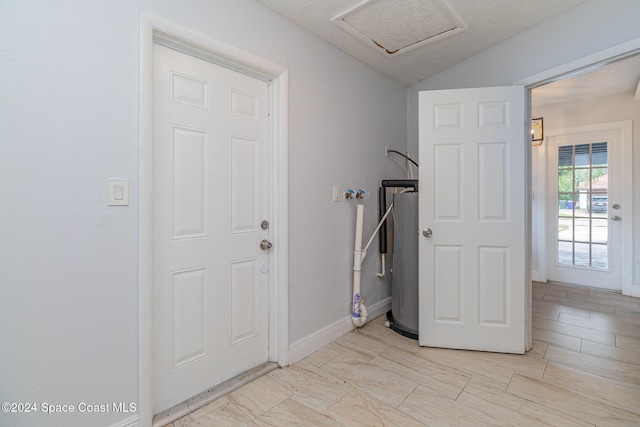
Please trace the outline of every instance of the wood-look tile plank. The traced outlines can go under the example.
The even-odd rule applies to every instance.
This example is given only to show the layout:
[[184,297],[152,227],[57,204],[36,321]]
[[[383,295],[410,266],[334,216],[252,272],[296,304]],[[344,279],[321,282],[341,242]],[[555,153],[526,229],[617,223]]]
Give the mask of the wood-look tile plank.
[[397,376],[393,372],[372,364],[365,360],[359,362],[352,358],[344,359],[340,356],[324,365],[321,369],[334,377],[344,381],[350,386],[355,387],[396,408],[418,385],[415,381],[398,381]]
[[590,295],[575,295],[571,294],[567,297],[574,299],[572,300],[599,305],[609,305],[617,309],[622,309],[623,311],[638,312],[640,311],[640,306],[636,300],[637,299],[633,297],[631,301],[627,300],[612,298],[602,298],[604,297],[588,294]]
[[532,347],[527,353],[527,355],[540,359],[544,359],[544,355],[547,349],[548,343],[537,339],[534,331],[533,338]]
[[563,427],[593,425],[536,403],[490,385],[476,380],[471,380],[457,400],[503,421],[513,426],[552,426]]
[[637,365],[640,365],[640,353],[637,352],[609,346],[585,340],[583,340],[580,351],[582,353],[601,358],[620,361]]
[[605,299],[612,299],[616,300],[629,302],[631,303],[640,304],[640,298],[624,295],[620,293],[603,290],[595,289],[589,289],[589,295],[595,297]]
[[554,332],[536,328],[532,328],[533,339],[541,341],[550,344],[552,344],[569,349],[576,352],[580,352],[581,343],[582,339]]
[[550,362],[545,372],[544,381],[582,395],[613,407],[618,408],[635,413],[640,415],[640,386],[621,382],[605,378],[568,367]]
[[317,412],[301,404],[290,399],[288,399],[268,411],[262,414],[254,420],[257,425],[262,426],[270,426],[274,427],[291,426],[338,427],[342,427],[339,423],[327,416]]
[[633,326],[637,327],[634,336],[640,335],[640,328],[640,316],[636,316],[635,313],[605,313],[594,311],[588,316],[595,320],[605,321],[608,322],[623,326]]
[[600,426],[618,427],[623,426],[637,426],[640,421],[640,415],[604,404],[553,384],[535,380],[516,374],[509,385],[507,391],[526,399],[577,419]]
[[420,386],[400,405],[399,410],[425,424],[432,426],[509,426],[509,424],[482,412],[462,402],[456,401],[422,386]]
[[640,318],[640,306],[631,305],[623,307],[615,305],[617,306],[613,307],[615,308],[615,313],[621,315],[627,315],[632,316],[638,318]]
[[288,369],[278,369],[267,374],[276,381],[292,394],[290,399],[302,404],[318,412],[322,413],[332,405],[346,395],[352,388],[348,385],[342,382],[324,377],[302,367],[298,366],[294,366]]
[[502,366],[498,360],[486,360],[484,356],[484,352],[423,347],[417,354],[417,355],[435,363],[446,366],[461,372],[470,377],[478,379],[498,387],[505,389],[515,371],[512,367]]
[[592,301],[588,301],[571,297],[561,297],[553,295],[546,295],[543,297],[543,301],[552,302],[558,303],[567,306],[589,310],[594,310],[604,312],[615,313],[615,307],[607,302],[597,299]]
[[599,376],[632,384],[640,385],[640,366],[638,365],[591,356],[586,354],[578,353],[550,345],[547,350],[545,357],[548,361],[567,366]]
[[553,301],[542,300],[532,301],[532,309],[534,313],[537,311],[546,315],[538,317],[550,318],[553,320],[557,320],[557,316],[561,313],[566,313],[578,316],[589,317],[591,313],[591,310],[572,306]]
[[255,427],[256,425],[241,409],[229,401],[227,402],[197,419],[187,426],[191,427]]
[[638,327],[631,325],[623,325],[617,322],[613,322],[609,320],[606,320],[596,317],[587,318],[570,315],[572,314],[561,313],[558,319],[558,323],[563,323],[603,332],[614,334],[620,334],[630,336],[638,335]]
[[358,330],[354,330],[335,341],[337,345],[354,352],[360,353],[364,357],[369,360],[373,358],[389,347],[389,345],[364,333],[360,333]]
[[285,388],[267,374],[247,384],[232,392],[228,396],[229,400],[242,410],[249,418],[253,419],[290,397],[292,393]]
[[615,334],[598,331],[588,328],[586,328],[539,318],[533,316],[532,323],[533,328],[545,330],[553,332],[571,337],[590,340],[591,341],[613,346],[615,345]]
[[340,346],[333,342],[308,356],[303,359],[304,363],[308,364],[312,364],[316,366],[321,366],[338,356],[344,353],[345,351],[344,347]]
[[630,337],[622,335],[618,335],[620,336],[616,336],[616,347],[623,349],[640,353],[640,337]]
[[348,427],[371,426],[391,426],[414,427],[424,427],[424,424],[395,408],[391,407],[367,394],[356,389],[354,389],[329,409],[325,414],[338,422],[343,426]]
[[[221,406],[225,405],[229,403],[229,399],[225,396],[224,396],[206,405],[201,408],[197,409],[190,414],[184,418],[189,418],[194,421],[203,416],[217,409]],[[177,425],[174,427],[178,427]]]
[[397,381],[410,381],[415,382],[449,397],[455,399],[460,393],[471,378],[456,370],[444,365],[440,364],[434,362],[394,347],[391,347],[372,360],[371,363],[394,373],[397,377]]

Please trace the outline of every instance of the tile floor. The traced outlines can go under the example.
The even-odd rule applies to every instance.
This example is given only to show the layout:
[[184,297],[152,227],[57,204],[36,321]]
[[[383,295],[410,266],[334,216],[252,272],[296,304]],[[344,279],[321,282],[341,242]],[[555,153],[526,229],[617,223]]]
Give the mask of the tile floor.
[[524,356],[419,347],[416,341],[403,337],[384,327],[384,315],[361,327],[290,367],[275,370],[171,424],[175,427],[218,426],[470,426],[488,425],[511,426],[640,426],[640,299],[592,289],[556,284],[534,283],[533,327],[534,347]]

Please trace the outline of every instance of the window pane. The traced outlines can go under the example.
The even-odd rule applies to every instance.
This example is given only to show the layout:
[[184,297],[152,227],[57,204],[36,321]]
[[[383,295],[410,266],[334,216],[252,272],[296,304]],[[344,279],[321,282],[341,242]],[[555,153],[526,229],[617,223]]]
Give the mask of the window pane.
[[608,208],[608,197],[607,193],[592,193],[591,202],[589,208],[591,215],[595,218],[602,218],[607,216]]
[[605,245],[594,244],[592,247],[592,268],[607,269],[608,267],[608,256],[607,246]]
[[567,240],[569,241],[573,240],[573,219],[569,218],[558,218],[558,240]]
[[575,146],[575,167],[584,166],[588,166],[591,164],[590,151],[590,144],[580,144]]
[[574,237],[575,242],[581,242],[590,243],[590,218],[575,218]]
[[590,244],[586,243],[574,243],[574,265],[578,266],[589,267],[590,263]]
[[573,183],[573,169],[559,169],[558,174],[558,193],[574,192]]
[[562,146],[558,147],[559,168],[568,167],[573,167],[573,146],[569,145],[570,146]]
[[572,242],[558,241],[558,263],[564,265],[573,265],[573,246]]
[[574,197],[573,193],[566,193],[564,194],[559,194],[558,199],[558,217],[573,217],[573,197]]
[[582,192],[589,191],[591,187],[590,183],[591,181],[591,173],[590,169],[576,169],[574,174],[575,188],[577,192]]
[[593,166],[608,166],[608,155],[607,142],[597,143],[592,144],[592,160],[591,162]]
[[594,243],[606,244],[608,240],[608,222],[607,218],[599,219],[594,218],[592,221],[591,241]]

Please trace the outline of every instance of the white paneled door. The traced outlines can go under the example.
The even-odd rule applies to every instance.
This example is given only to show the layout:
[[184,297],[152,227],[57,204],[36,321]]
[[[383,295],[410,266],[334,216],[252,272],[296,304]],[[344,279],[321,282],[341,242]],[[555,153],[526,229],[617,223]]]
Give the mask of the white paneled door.
[[525,327],[527,271],[526,248],[530,241],[527,231],[527,153],[529,141],[525,139],[524,87],[507,87],[433,91],[421,92],[419,96],[419,156],[420,160],[419,195],[419,343],[424,346],[516,353],[525,352]]
[[268,83],[154,43],[153,96],[153,389],[154,413],[160,412],[268,360],[268,286],[269,252],[260,248],[260,241],[269,239],[269,228],[260,226],[268,214],[267,125]]

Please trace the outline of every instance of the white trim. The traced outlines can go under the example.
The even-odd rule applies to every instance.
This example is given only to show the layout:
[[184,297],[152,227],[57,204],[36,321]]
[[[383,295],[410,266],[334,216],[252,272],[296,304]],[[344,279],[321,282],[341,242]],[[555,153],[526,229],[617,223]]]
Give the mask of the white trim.
[[138,396],[139,425],[145,427],[152,426],[153,412],[152,379],[153,375],[152,344],[153,321],[152,316],[152,128],[152,77],[153,67],[152,56],[154,39],[175,46],[188,53],[270,82],[271,107],[269,123],[272,150],[269,159],[273,179],[269,184],[272,237],[274,244],[269,280],[270,309],[269,358],[284,367],[289,364],[288,342],[288,69],[158,17],[142,13],[140,20],[139,171],[139,191],[138,318],[139,387]]
[[640,38],[636,38],[600,51],[582,58],[563,64],[542,72],[525,78],[515,82],[514,85],[521,85],[531,89],[537,87],[550,83],[590,72],[614,62],[640,53]]
[[547,149],[548,145],[546,141],[540,146],[532,147],[533,154],[536,156],[537,166],[532,182],[536,204],[537,232],[536,237],[538,244],[537,250],[538,266],[537,270],[532,271],[532,280],[540,282],[547,282],[547,276],[547,216]]
[[[350,315],[349,315],[293,343],[289,348],[289,359],[291,365],[299,361],[317,351],[355,329]],[[391,309],[391,297],[388,297],[368,308],[369,319],[373,319],[385,313]]]

